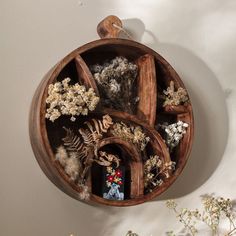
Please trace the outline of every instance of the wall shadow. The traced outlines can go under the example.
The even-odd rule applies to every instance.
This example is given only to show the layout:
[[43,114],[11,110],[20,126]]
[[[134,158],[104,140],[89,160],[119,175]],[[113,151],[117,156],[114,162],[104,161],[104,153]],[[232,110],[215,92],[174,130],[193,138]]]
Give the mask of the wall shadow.
[[[124,27],[131,35],[135,41],[142,42],[159,53],[170,63],[180,76],[184,83],[190,95],[194,110],[195,128],[195,135],[193,147],[188,163],[183,172],[172,186],[164,193],[153,201],[159,201],[174,198],[178,198],[189,194],[197,189],[205,183],[212,175],[221,161],[227,143],[228,135],[228,114],[226,106],[226,98],[231,91],[224,92],[216,76],[205,62],[188,49],[175,45],[159,41],[153,33],[145,28],[144,24],[140,19],[134,18],[132,19],[126,19],[122,20]],[[149,229],[143,229],[142,235],[156,229],[156,223],[151,224],[153,220],[153,204],[149,202],[146,206],[141,205],[137,206],[124,208],[103,206],[86,206],[86,210],[87,214],[82,215],[84,219],[94,222],[93,227],[80,231],[86,235],[96,232],[97,235],[118,235],[119,225],[128,230],[131,224],[135,224],[138,232],[138,225],[143,225],[144,218],[149,224]],[[168,213],[156,214],[156,222],[163,217],[169,217]],[[144,42],[143,37],[148,35],[149,43]],[[74,208],[67,210],[69,216]],[[126,221],[128,215],[130,221]],[[127,38],[125,34],[121,37]],[[148,232],[143,231],[148,230]]]
[[193,146],[190,158],[183,172],[172,186],[168,190],[155,200],[162,200],[172,198],[176,198],[184,196],[194,191],[206,182],[214,172],[222,159],[228,138],[228,113],[226,103],[227,93],[222,88],[216,76],[206,63],[188,49],[182,47],[178,45],[171,44],[158,41],[158,40],[153,33],[145,29],[144,23],[139,19],[123,19],[124,26],[128,31],[131,27],[132,29],[131,33],[135,41],[140,41],[145,33],[152,37],[151,43],[147,44],[146,45],[153,49],[164,57],[174,68],[180,76],[184,83],[189,93],[193,107],[194,113],[195,133]]

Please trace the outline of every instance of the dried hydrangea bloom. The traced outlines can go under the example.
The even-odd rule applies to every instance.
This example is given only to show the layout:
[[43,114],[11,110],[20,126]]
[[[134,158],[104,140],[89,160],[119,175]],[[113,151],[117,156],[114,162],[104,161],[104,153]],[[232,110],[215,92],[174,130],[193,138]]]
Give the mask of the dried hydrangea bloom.
[[121,122],[119,123],[115,123],[112,128],[111,133],[115,136],[119,137],[126,141],[130,142],[134,144],[142,151],[144,150],[147,144],[150,140],[150,138],[146,136],[147,135],[143,132],[141,127],[139,126],[127,126],[125,123]]
[[71,78],[66,78],[61,82],[57,82],[48,86],[48,95],[46,99],[47,108],[45,117],[53,122],[57,119],[62,115],[70,115],[72,121],[75,121],[75,116],[84,115],[88,115],[88,111],[94,111],[99,101],[99,98],[91,87],[87,91],[84,85],[80,85],[77,83],[73,85],[69,84]]
[[96,64],[90,67],[92,73],[96,82],[105,105],[117,109],[121,109],[129,112],[133,109],[132,107],[136,101],[134,98],[135,97],[134,86],[133,87],[138,72],[138,68],[136,64],[129,62],[126,58],[122,57],[115,57],[115,58],[102,64],[103,65]]
[[170,81],[170,86],[167,88],[168,89],[163,91],[165,99],[164,103],[163,104],[164,107],[168,105],[173,105],[175,106],[180,105],[185,103],[189,100],[187,92],[184,88],[180,87],[179,87],[177,91],[175,91],[174,82],[175,81]]

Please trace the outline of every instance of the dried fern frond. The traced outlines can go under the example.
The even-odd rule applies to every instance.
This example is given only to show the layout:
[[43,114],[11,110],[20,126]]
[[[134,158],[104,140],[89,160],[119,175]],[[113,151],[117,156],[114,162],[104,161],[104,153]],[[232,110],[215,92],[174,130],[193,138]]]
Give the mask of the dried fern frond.
[[73,131],[72,130],[65,127],[62,128],[65,129],[66,133],[66,134],[65,138],[62,139],[64,143],[65,148],[70,152],[77,152],[81,151],[83,147],[83,143],[81,142],[81,138],[79,136],[75,135]]
[[99,120],[93,119],[90,121],[85,122],[84,124],[86,124],[90,131],[92,133],[96,132],[98,135],[102,135],[102,133],[106,133],[113,123],[112,120],[112,118],[107,114],[102,117],[102,120]]
[[94,161],[99,164],[107,166],[111,164],[109,163],[114,161],[118,166],[118,159],[112,158],[109,155],[106,159],[98,157],[97,152],[98,142],[102,139],[104,132],[105,134],[113,123],[111,118],[109,115],[105,115],[102,120],[93,119],[84,123],[88,128],[80,128],[78,135],[74,133],[70,128],[63,127],[66,132],[66,136],[62,139],[64,143],[64,147],[62,146],[58,150],[68,157],[64,160],[63,158],[63,165],[65,172],[69,175],[72,180],[78,180],[79,183],[84,183],[88,171]]
[[84,144],[88,146],[94,145],[92,144],[98,140],[95,140],[93,134],[87,129],[81,129],[83,128],[79,129],[79,133],[80,133],[83,139]]

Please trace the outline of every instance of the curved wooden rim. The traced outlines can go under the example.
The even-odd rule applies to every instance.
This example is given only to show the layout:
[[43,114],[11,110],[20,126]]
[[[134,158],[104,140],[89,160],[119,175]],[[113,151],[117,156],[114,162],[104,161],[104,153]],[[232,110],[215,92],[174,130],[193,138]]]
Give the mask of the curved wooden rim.
[[[130,40],[124,39],[112,39],[101,39],[88,43],[77,49],[73,51],[65,57],[62,61],[57,64],[51,73],[51,75],[42,82],[40,88],[45,88],[44,90],[39,92],[35,99],[39,100],[40,106],[38,113],[39,117],[35,117],[40,124],[41,130],[41,136],[40,138],[46,154],[50,157],[51,166],[48,170],[54,174],[57,170],[60,174],[60,178],[59,176],[58,179],[61,184],[57,184],[53,180],[51,175],[47,174],[50,180],[55,184],[61,189],[61,185],[66,189],[70,189],[74,194],[70,194],[72,197],[78,199],[76,193],[78,190],[78,186],[70,182],[65,174],[58,166],[54,161],[54,155],[49,143],[46,126],[45,116],[46,106],[45,100],[47,96],[47,91],[48,85],[52,83],[57,77],[62,69],[72,60],[77,56],[91,49],[102,46],[107,45],[121,45],[128,46],[140,49],[154,56],[156,60],[160,61],[168,70],[171,76],[175,78],[180,87],[186,88],[178,75],[169,63],[161,56],[153,50],[142,44]],[[145,195],[140,198],[122,201],[123,202],[115,201],[107,201],[97,196],[92,196],[91,201],[99,202],[103,204],[115,206],[123,206],[134,205],[150,200],[159,195],[163,192],[174,182],[185,166],[191,150],[193,140],[194,139],[190,138],[187,143],[185,155],[174,174],[160,188],[156,189],[151,193]],[[190,136],[193,137],[193,115],[192,109],[191,105],[189,105],[186,113],[189,115],[191,124],[192,124],[189,128]],[[33,147],[37,160],[40,158],[40,154],[36,152],[34,147]],[[34,128],[31,123],[30,130],[31,136]],[[150,128],[144,123],[144,127]],[[153,128],[153,132],[159,134]],[[42,163],[40,166],[42,167]]]

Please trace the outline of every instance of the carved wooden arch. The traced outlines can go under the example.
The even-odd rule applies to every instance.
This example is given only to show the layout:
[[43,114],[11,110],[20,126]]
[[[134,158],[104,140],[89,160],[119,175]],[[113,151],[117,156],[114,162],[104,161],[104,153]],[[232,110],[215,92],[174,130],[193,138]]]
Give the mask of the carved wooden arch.
[[114,137],[104,138],[99,144],[98,147],[99,149],[109,144],[114,144],[122,146],[122,148],[126,151],[129,156],[129,160],[125,160],[128,164],[130,168],[131,175],[130,196],[132,198],[138,197],[143,195],[144,190],[143,179],[143,164],[141,154],[138,152],[136,147],[132,144],[121,139],[122,138]]

